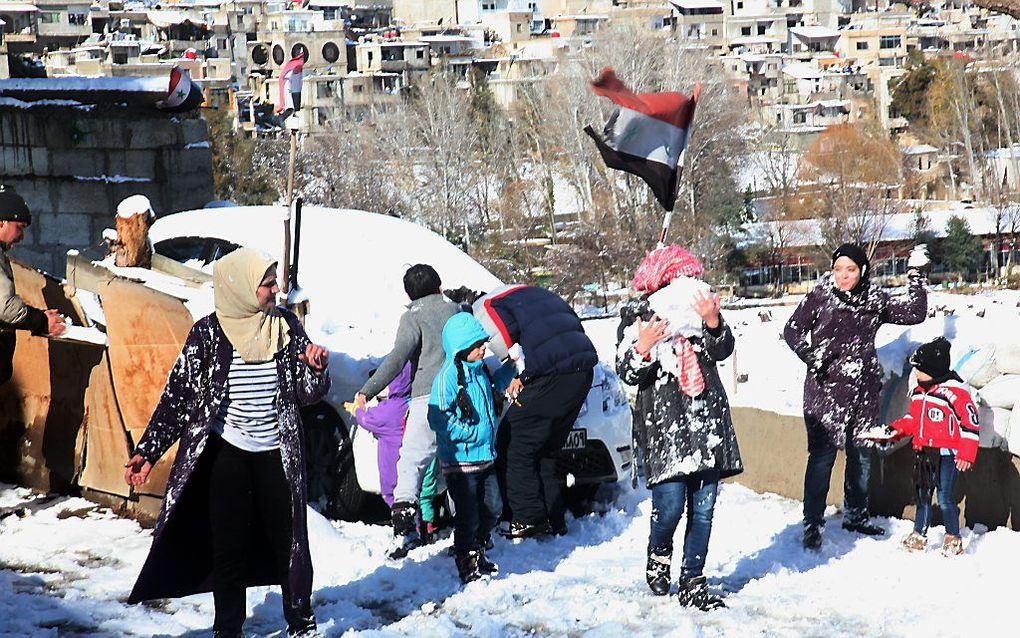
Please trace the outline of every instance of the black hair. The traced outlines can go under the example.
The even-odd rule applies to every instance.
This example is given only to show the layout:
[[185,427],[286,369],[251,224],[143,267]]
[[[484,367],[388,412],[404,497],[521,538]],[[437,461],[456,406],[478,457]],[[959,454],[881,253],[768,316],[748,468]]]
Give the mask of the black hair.
[[468,396],[465,375],[465,364],[469,353],[485,341],[484,340],[475,343],[456,354],[454,360],[457,372],[457,379],[458,389],[456,398],[452,407],[455,412],[459,412],[459,418],[464,421],[473,424],[478,422],[478,415]]
[[439,276],[435,269],[431,266],[426,264],[417,264],[410,267],[404,274],[403,281],[404,288],[409,298],[413,301],[430,295],[439,293],[441,286],[441,281]]

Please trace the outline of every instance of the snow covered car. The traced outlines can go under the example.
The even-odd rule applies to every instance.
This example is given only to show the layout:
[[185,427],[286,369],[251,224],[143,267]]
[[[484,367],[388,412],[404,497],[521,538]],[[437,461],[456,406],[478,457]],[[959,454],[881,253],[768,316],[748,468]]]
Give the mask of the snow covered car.
[[[335,383],[325,402],[310,408],[305,416],[309,429],[310,500],[320,499],[330,516],[347,519],[358,518],[367,494],[380,492],[375,437],[360,428],[343,408],[391,348],[399,318],[408,303],[401,281],[405,270],[414,263],[428,263],[435,267],[447,288],[463,286],[484,292],[502,283],[473,259],[438,235],[415,224],[392,217],[360,211],[307,207],[302,210],[300,231],[292,220],[299,287],[290,294],[310,301],[305,324],[311,337],[331,350],[330,370]],[[620,380],[611,368],[599,363],[587,401],[558,460],[558,472],[573,493],[582,497],[591,495],[600,484],[618,481],[629,475],[632,461],[630,408]],[[181,212],[158,219],[149,231],[156,253],[210,273],[215,260],[242,245],[282,256],[285,207],[229,207]]]

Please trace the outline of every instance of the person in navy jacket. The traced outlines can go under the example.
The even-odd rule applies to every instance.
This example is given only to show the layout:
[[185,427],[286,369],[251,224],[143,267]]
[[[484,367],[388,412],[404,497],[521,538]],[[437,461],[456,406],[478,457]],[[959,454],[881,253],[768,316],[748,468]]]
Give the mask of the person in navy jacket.
[[507,413],[505,426],[500,429],[499,448],[506,465],[506,494],[512,516],[508,536],[521,538],[551,533],[566,534],[565,509],[561,486],[555,472],[556,456],[565,443],[591,388],[594,367],[598,360],[595,348],[583,329],[578,317],[564,300],[550,291],[534,286],[515,285],[501,287],[478,299],[473,306],[474,314],[490,336],[490,349],[501,359],[507,359],[511,350],[516,351],[520,375],[507,391],[513,402]]

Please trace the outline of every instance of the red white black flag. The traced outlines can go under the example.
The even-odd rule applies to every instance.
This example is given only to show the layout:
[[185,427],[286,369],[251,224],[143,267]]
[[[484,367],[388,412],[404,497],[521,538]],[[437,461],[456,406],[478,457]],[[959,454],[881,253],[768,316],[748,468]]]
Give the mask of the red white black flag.
[[171,71],[167,98],[156,105],[159,109],[166,111],[176,113],[186,112],[198,107],[204,102],[204,96],[199,86],[192,80],[188,71],[175,65]]
[[637,94],[632,91],[619,79],[611,68],[604,68],[592,84],[595,94],[608,98],[619,107],[608,120],[601,136],[589,125],[584,130],[595,142],[608,167],[637,175],[649,185],[660,204],[669,212],[674,207],[679,176],[678,165],[682,153],[685,149],[696,104],[700,91],[700,83],[696,85],[691,96],[677,92]]

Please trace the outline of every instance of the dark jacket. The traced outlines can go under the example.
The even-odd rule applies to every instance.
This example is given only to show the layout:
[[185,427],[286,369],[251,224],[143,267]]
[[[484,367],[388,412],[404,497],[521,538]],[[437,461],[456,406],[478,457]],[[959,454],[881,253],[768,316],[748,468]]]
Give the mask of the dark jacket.
[[[214,314],[200,319],[190,332],[161,397],[135,452],[154,463],[176,442],[180,443],[167,483],[164,503],[153,532],[153,544],[128,601],[132,603],[157,598],[179,597],[212,590],[212,544],[208,511],[209,457],[202,454],[225,391],[233,349]],[[312,569],[307,537],[304,439],[299,407],[319,401],[331,387],[328,372],[319,377],[297,358],[311,341],[292,312],[282,310],[292,332],[289,344],[276,355],[279,385],[277,403],[280,433],[280,449],[285,477],[290,487],[293,543],[291,547],[289,585],[295,606],[308,603],[311,592]],[[253,538],[255,550],[247,564],[246,586],[280,584],[270,551],[259,551],[261,538]]]
[[508,348],[519,343],[524,355],[525,367],[519,378],[526,383],[538,377],[588,371],[594,368],[598,360],[595,348],[583,329],[580,320],[567,303],[557,295],[545,289],[532,286],[504,286],[475,301],[473,312],[491,338],[490,344],[493,350],[501,359],[506,357]]
[[0,386],[9,380],[13,372],[12,364],[16,343],[15,330],[27,330],[37,335],[47,334],[48,329],[48,319],[43,311],[27,305],[16,293],[12,268],[7,253],[7,245],[0,243]]
[[705,391],[693,399],[681,391],[677,377],[663,368],[659,361],[639,356],[634,349],[637,338],[637,325],[629,325],[625,328],[617,355],[617,371],[623,381],[638,388],[635,411],[635,427],[643,431],[646,483],[650,486],[706,470],[719,470],[722,479],[741,473],[743,468],[726,394],[715,363],[728,358],[734,350],[734,338],[728,325],[723,320],[715,331],[704,329],[702,338],[691,337],[705,381]]
[[908,298],[903,301],[893,300],[887,291],[867,285],[852,304],[836,294],[831,276],[827,274],[817,286],[805,296],[785,326],[784,339],[808,368],[804,388],[804,415],[810,446],[828,443],[841,448],[845,445],[848,429],[853,437],[879,424],[880,399],[883,375],[875,347],[875,334],[883,324],[914,325],[926,319],[927,298],[921,275],[912,275],[908,286]]

